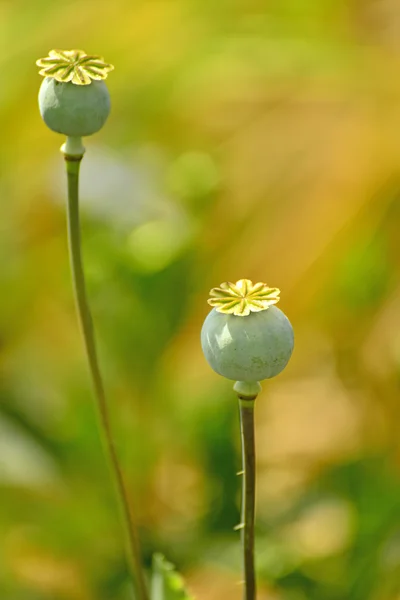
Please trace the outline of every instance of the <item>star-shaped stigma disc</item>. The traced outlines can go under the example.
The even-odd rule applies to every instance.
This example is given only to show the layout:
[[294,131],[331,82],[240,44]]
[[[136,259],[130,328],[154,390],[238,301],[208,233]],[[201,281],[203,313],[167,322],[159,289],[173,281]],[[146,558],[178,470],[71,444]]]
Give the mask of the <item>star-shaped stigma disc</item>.
[[91,84],[92,80],[103,80],[107,78],[108,73],[114,69],[114,66],[104,61],[103,57],[95,55],[89,55],[81,50],[56,50],[50,50],[48,57],[42,58],[35,62],[41,69],[38,73],[45,77],[53,77],[56,81],[65,83],[70,82],[76,85],[87,85]]
[[270,288],[265,283],[259,282],[254,285],[250,279],[241,279],[235,283],[227,282],[222,283],[220,287],[214,288],[210,291],[210,298],[207,302],[215,308],[218,312],[238,316],[247,316],[252,312],[259,312],[268,309],[271,305],[275,304],[279,301],[280,291],[278,288]]

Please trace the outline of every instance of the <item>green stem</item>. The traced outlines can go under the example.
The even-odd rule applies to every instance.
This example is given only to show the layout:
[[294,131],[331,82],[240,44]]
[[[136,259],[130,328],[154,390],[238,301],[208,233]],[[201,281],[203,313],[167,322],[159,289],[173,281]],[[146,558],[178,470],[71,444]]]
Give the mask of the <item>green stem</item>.
[[119,499],[126,537],[126,550],[128,562],[133,578],[138,600],[148,600],[148,594],[144,575],[141,563],[141,557],[139,543],[129,502],[128,495],[113,439],[104,388],[98,361],[92,320],[88,303],[82,262],[79,209],[79,170],[82,156],[77,156],[65,154],[68,183],[68,233],[70,260],[76,305],[90,372],[95,394],[99,425],[105,453],[108,459],[116,490]]
[[238,394],[240,415],[242,448],[243,478],[242,511],[242,537],[244,580],[244,589],[243,600],[255,600],[256,596],[256,584],[254,554],[254,532],[255,510],[255,485],[256,481],[255,466],[255,445],[254,422],[254,410],[255,398],[244,397]]

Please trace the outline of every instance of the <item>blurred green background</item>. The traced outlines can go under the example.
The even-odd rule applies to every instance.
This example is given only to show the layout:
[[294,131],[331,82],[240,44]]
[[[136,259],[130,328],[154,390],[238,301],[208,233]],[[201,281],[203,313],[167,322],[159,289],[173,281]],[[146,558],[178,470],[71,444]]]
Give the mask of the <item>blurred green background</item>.
[[296,334],[296,350],[284,374],[265,384],[257,403],[258,488],[257,493],[257,560],[261,600],[400,600],[400,237],[400,7],[397,0],[141,0],[90,1],[2,0],[0,4],[1,73],[0,96],[1,153],[0,170],[0,597],[9,600],[124,600],[130,597],[122,550],[120,523],[98,435],[90,385],[75,315],[70,283],[65,230],[65,179],[59,147],[64,140],[44,127],[36,107],[40,81],[34,61],[53,48],[78,48],[103,56],[116,67],[108,81],[114,109],[103,131],[86,141],[87,152],[82,165],[82,207],[86,272],[115,433],[138,519],[146,564],[157,549],[178,565],[197,599],[241,598],[239,534],[232,529],[239,522],[240,456],[237,408],[230,384],[211,372],[201,353],[198,334],[208,310],[206,300],[210,287],[245,277],[281,288],[280,308],[291,318]]

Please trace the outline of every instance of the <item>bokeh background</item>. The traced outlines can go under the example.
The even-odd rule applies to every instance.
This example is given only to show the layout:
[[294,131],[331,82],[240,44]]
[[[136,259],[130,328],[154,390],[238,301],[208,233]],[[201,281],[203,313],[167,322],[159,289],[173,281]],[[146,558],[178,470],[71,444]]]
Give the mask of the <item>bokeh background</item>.
[[89,380],[77,325],[70,283],[65,230],[65,179],[59,147],[64,140],[44,127],[37,110],[38,75],[35,60],[54,48],[79,48],[102,55],[116,66],[108,81],[114,109],[102,132],[86,140],[87,153],[82,165],[82,205],[85,265],[115,434],[138,521],[146,565],[156,549],[178,565],[197,599],[241,598],[239,534],[232,529],[239,522],[240,454],[237,406],[230,384],[211,372],[200,351],[199,332],[207,311],[208,289],[225,281],[245,277],[281,288],[281,307],[292,321],[296,336],[296,350],[285,373],[265,384],[257,403],[258,488],[257,561],[261,600],[399,600],[400,596],[400,277],[400,4],[395,0],[119,0],[110,2],[1,0],[0,5],[0,128],[1,134],[0,193],[0,597],[9,600],[124,600],[130,597],[122,549],[120,524],[98,434]]

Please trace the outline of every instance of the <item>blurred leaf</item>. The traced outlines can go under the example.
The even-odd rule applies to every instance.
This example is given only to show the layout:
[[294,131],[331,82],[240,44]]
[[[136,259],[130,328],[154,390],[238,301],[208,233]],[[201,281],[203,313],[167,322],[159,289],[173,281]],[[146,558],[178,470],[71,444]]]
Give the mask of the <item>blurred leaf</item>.
[[155,554],[153,557],[153,561],[151,587],[151,600],[192,600],[192,596],[189,595],[185,589],[182,577],[176,571],[174,566],[166,560],[164,556],[160,554]]

